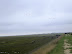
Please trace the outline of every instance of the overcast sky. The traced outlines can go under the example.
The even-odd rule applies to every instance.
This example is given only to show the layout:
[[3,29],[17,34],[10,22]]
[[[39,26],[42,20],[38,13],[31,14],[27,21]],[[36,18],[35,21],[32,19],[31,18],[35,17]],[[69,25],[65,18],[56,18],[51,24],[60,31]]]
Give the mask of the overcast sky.
[[41,33],[45,33],[60,32],[72,32],[72,0],[0,0],[0,35],[12,35],[27,34],[32,34]]

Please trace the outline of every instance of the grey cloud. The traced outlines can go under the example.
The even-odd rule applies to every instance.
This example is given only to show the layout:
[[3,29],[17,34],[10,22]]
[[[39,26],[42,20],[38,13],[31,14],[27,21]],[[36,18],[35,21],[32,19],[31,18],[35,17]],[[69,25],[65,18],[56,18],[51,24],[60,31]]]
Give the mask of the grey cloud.
[[0,3],[0,34],[7,34],[11,35],[16,33],[17,34],[23,34],[42,33],[47,32],[45,33],[50,32],[59,32],[72,31],[71,29],[72,25],[72,4],[71,5],[72,0],[1,0]]

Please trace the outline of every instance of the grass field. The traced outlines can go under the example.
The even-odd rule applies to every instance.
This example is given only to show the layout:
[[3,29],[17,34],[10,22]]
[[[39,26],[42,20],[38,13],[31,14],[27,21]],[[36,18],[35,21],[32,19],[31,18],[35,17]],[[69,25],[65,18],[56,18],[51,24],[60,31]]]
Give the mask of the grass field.
[[23,36],[12,36],[8,37],[10,36],[6,37],[0,37],[0,54],[27,54],[34,49],[35,49],[53,40],[58,37],[55,36],[57,35],[51,35],[53,34],[49,35],[45,34],[47,35],[37,35]]

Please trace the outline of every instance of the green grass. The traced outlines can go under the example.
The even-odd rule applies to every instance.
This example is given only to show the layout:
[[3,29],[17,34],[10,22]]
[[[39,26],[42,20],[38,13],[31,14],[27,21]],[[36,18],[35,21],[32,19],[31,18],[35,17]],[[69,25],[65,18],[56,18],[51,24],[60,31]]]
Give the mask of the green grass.
[[68,39],[68,43],[72,45],[72,34],[71,36],[67,36],[66,39]]
[[[37,48],[49,42],[56,38],[56,36],[55,35],[52,35],[52,36],[47,36],[47,35],[33,35],[32,36],[30,35],[30,36],[11,36],[11,37],[0,37],[0,54],[8,54],[9,53],[9,54],[25,54],[25,53],[28,54],[28,52],[32,51],[33,49]],[[6,52],[6,53],[1,53],[1,52]],[[36,41],[33,43],[33,41]],[[16,52],[14,53],[14,52]],[[53,38],[52,38],[53,37]],[[17,52],[17,53],[16,53]],[[19,52],[19,53],[18,53]]]
[[[63,46],[64,42],[64,39],[67,39],[69,41],[67,43],[71,44],[71,47],[72,45],[72,35],[68,35],[68,37],[66,33],[66,37],[65,35],[61,40],[60,39],[56,47],[50,52],[47,54],[64,54],[64,50],[67,50],[63,48],[64,44]],[[71,48],[67,48],[67,49],[71,49],[70,53],[72,53],[72,47]]]
[[64,54],[64,50],[63,46],[64,42],[64,37],[62,37],[60,41],[59,39],[59,41],[55,48],[50,52],[47,54]]

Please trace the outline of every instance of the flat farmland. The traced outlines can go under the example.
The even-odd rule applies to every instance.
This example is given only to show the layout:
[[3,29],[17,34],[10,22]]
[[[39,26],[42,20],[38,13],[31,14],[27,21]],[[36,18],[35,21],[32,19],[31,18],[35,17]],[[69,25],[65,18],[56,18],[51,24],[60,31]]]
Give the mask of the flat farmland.
[[45,34],[47,35],[35,35],[21,36],[10,36],[4,37],[0,37],[0,54],[30,54],[28,53],[35,49],[40,47],[45,44],[48,43],[53,40],[57,38],[56,34],[52,35],[53,34],[49,35]]

